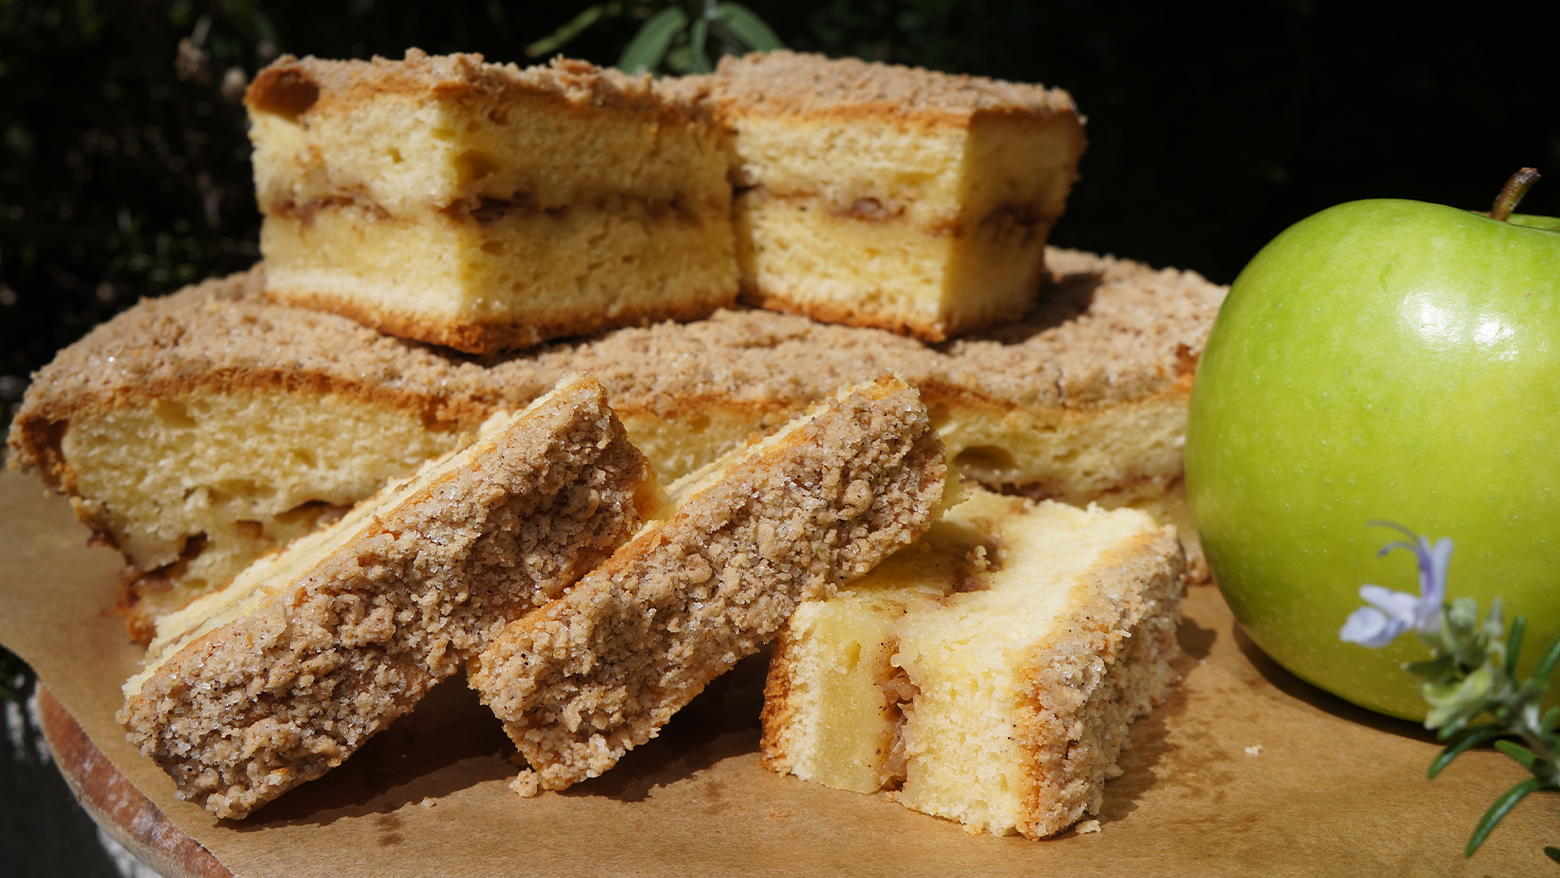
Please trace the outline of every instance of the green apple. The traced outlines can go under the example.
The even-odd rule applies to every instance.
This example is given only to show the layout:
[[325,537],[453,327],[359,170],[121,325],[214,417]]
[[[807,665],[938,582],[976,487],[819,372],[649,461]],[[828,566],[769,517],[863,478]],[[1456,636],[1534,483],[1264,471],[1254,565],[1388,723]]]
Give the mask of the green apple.
[[1186,480],[1195,523],[1213,573],[1238,622],[1260,648],[1295,675],[1361,706],[1403,718],[1424,719],[1426,707],[1401,663],[1429,656],[1411,633],[1380,650],[1340,641],[1339,632],[1367,582],[1418,595],[1414,555],[1377,550],[1403,535],[1369,522],[1393,521],[1429,538],[1452,538],[1447,597],[1473,596],[1484,613],[1499,595],[1508,619],[1527,617],[1526,662],[1560,632],[1560,220],[1512,215],[1507,222],[1445,206],[1399,200],[1368,200],[1339,205],[1299,222],[1267,245],[1239,275],[1214,324],[1193,385],[1186,443]]

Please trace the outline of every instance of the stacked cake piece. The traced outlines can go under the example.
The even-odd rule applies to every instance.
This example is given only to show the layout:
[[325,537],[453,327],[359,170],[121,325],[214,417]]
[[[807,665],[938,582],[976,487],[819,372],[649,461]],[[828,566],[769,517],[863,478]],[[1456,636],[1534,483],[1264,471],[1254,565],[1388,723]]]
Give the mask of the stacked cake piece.
[[432,58],[414,50],[403,61],[341,62],[285,58],[263,71],[248,90],[258,199],[265,216],[261,242],[273,294],[288,302],[337,311],[386,332],[475,352],[488,352],[630,323],[702,317],[736,297],[739,259],[746,300],[832,322],[889,328],[935,342],[1018,318],[1034,304],[1048,230],[1062,213],[1084,145],[1081,119],[1065,91],[785,51],[726,60],[714,76],[654,82],[561,59],[530,70],[483,63],[479,55]]
[[288,302],[332,310],[393,334],[479,353],[528,346],[545,339],[656,319],[701,317],[734,300],[737,288],[723,140],[709,112],[642,79],[564,59],[530,69],[484,63],[479,55],[431,57],[412,49],[401,63],[281,59],[257,76],[247,92],[258,202],[265,216],[261,241],[273,295]]
[[1084,145],[1083,124],[1068,94],[1035,86],[786,52],[722,59],[713,88],[730,133],[735,164],[737,239],[746,302],[801,313],[823,321],[882,327],[935,342],[1019,318],[1033,306],[1048,231],[1063,211]]

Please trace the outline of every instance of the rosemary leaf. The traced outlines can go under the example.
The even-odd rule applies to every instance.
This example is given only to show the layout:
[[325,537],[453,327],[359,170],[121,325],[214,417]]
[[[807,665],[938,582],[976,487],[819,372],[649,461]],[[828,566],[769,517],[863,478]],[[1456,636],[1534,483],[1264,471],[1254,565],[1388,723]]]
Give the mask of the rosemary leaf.
[[1540,761],[1538,756],[1526,747],[1509,740],[1495,741],[1494,747],[1530,771],[1534,771]]
[[1496,800],[1486,812],[1475,829],[1465,849],[1465,857],[1471,857],[1482,844],[1499,821],[1527,795],[1541,787],[1542,781],[1537,778],[1528,778],[1514,786]]
[[1427,774],[1428,778],[1433,779],[1456,758],[1469,750],[1503,734],[1503,729],[1497,724],[1486,724],[1468,728],[1451,736],[1452,740],[1432,762]]

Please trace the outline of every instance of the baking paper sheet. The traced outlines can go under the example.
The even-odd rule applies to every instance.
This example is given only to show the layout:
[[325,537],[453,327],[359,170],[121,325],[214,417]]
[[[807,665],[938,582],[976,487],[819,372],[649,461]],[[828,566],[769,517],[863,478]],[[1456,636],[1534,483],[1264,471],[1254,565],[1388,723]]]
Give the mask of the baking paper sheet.
[[0,641],[24,659],[120,772],[237,876],[362,876],[693,875],[1199,875],[1560,875],[1540,847],[1560,843],[1559,796],[1531,796],[1508,817],[1472,861],[1460,850],[1487,805],[1525,774],[1505,757],[1489,750],[1467,754],[1432,782],[1424,770],[1439,748],[1421,728],[1356,709],[1303,683],[1268,661],[1242,635],[1213,587],[1193,587],[1181,631],[1183,681],[1170,701],[1133,727],[1122,776],[1108,783],[1098,832],[1069,832],[1047,841],[970,834],[957,824],[902,809],[887,796],[839,792],[769,773],[756,762],[762,666],[750,664],[693,703],[656,739],[600,778],[532,799],[521,799],[506,787],[517,770],[499,724],[457,678],[447,682],[335,772],[290,792],[243,822],[220,821],[175,797],[172,782],[128,745],[114,719],[123,680],[137,669],[140,650],[126,639],[121,619],[103,612],[112,602],[120,562],[113,550],[92,546],[62,497],[46,497],[39,482],[20,473],[0,473]]

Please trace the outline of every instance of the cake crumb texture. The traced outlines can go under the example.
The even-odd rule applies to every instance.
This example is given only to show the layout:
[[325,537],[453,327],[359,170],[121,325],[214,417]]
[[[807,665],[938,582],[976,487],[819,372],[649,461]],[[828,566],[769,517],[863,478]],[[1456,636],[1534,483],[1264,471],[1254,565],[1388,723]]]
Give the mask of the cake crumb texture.
[[332,525],[260,560],[224,588],[161,620],[143,672],[125,683],[126,702],[118,717],[133,744],[170,774],[182,796],[225,818],[240,818],[294,786],[329,771],[479,651],[502,625],[554,597],[628,538],[659,500],[647,462],[627,439],[596,381],[576,375],[519,415],[503,418],[472,445],[428,465],[409,481],[394,484]]
[[860,575],[927,528],[941,503],[947,474],[940,445],[914,390],[897,378],[886,378],[841,394],[819,410],[758,445],[671,488],[679,508],[670,520],[652,523],[565,596],[511,624],[469,667],[468,679],[499,717],[531,768],[514,785],[523,794],[562,789],[611,768],[627,750],[644,743],[712,680],[771,639],[799,601],[829,595],[839,583]]

